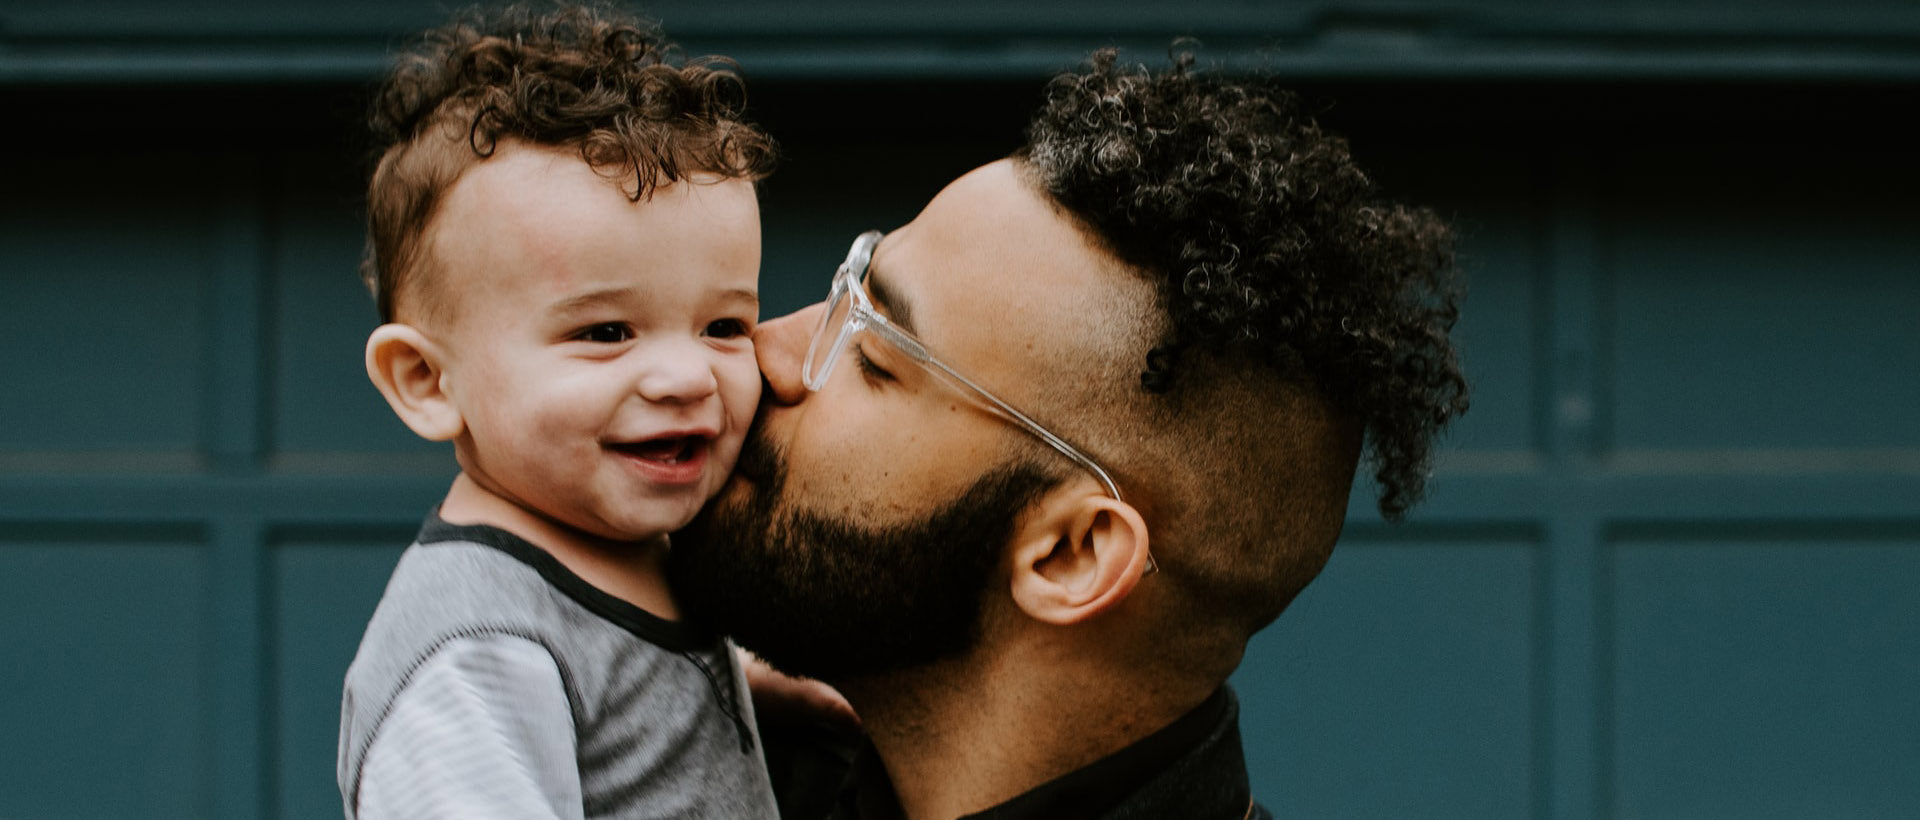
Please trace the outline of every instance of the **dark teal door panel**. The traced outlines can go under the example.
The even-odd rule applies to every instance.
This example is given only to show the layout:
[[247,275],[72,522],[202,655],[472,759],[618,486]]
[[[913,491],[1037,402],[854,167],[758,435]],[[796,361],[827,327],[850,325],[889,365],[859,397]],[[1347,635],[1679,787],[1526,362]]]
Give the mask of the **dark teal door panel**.
[[273,780],[275,817],[328,818],[340,814],[341,799],[333,776],[339,727],[340,683],[358,645],[358,639],[404,546],[411,540],[413,528],[397,527],[341,531],[305,528],[277,534],[268,546],[269,589],[274,608],[270,615],[271,668],[273,767],[262,775]]
[[1714,532],[1689,529],[1639,528],[1620,533],[1608,546],[1610,581],[1607,592],[1612,648],[1607,701],[1613,716],[1609,761],[1614,809],[1622,816],[1687,818],[1712,815],[1762,818],[1910,816],[1920,804],[1920,780],[1913,776],[1920,755],[1920,636],[1920,525],[1880,531],[1832,525]]
[[0,664],[0,724],[7,728],[0,746],[0,811],[9,817],[118,818],[197,818],[209,816],[218,781],[208,752],[212,693],[206,601],[210,585],[208,546],[199,533],[177,527],[134,530],[106,527],[17,527],[0,542],[0,624],[4,624],[5,662]]
[[1680,145],[1657,152],[1638,150],[1616,158],[1603,196],[1611,284],[1608,362],[1615,378],[1609,446],[1641,458],[1705,450],[1863,451],[1887,448],[1920,449],[1920,323],[1920,209],[1910,187],[1920,174],[1910,150],[1861,146],[1798,157],[1781,168],[1793,145]]
[[1401,538],[1349,537],[1337,550],[1324,576],[1299,599],[1277,625],[1262,633],[1233,681],[1243,697],[1245,743],[1257,797],[1299,816],[1321,818],[1529,818],[1541,804],[1540,662],[1542,549],[1525,531],[1493,529]]
[[413,437],[367,383],[361,350],[377,318],[367,291],[358,285],[356,271],[364,243],[364,219],[353,155],[342,146],[289,152],[282,164],[263,173],[258,194],[269,217],[264,267],[271,274],[264,306],[271,359],[266,377],[268,448],[288,469],[325,470],[329,461],[354,456],[417,454],[426,464],[445,464],[451,451]]
[[0,262],[6,274],[6,322],[0,326],[0,347],[6,354],[5,424],[0,426],[0,454],[42,450],[137,453],[178,463],[204,443],[202,386],[211,376],[204,341],[212,316],[207,298],[220,247],[218,203],[205,182],[219,170],[219,160],[205,154],[135,148],[97,157],[50,156],[16,152],[0,157],[0,176],[7,192],[0,200]]

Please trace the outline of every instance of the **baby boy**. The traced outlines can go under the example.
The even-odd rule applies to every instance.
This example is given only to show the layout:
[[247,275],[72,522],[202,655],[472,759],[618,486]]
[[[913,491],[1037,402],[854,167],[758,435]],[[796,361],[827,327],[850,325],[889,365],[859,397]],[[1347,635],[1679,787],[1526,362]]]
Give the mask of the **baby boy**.
[[389,76],[374,104],[373,127],[384,148],[370,181],[368,277],[382,316],[364,351],[368,376],[403,422],[424,439],[450,441],[461,472],[397,566],[345,680],[338,778],[349,817],[773,817],[776,813],[740,668],[725,640],[680,620],[661,574],[668,533],[684,525],[727,478],[757,404],[761,384],[750,337],[758,316],[759,218],[754,184],[771,169],[772,142],[740,118],[740,84],[721,62],[679,59],[651,26],[598,8],[562,6],[556,10],[491,12],[433,31]]

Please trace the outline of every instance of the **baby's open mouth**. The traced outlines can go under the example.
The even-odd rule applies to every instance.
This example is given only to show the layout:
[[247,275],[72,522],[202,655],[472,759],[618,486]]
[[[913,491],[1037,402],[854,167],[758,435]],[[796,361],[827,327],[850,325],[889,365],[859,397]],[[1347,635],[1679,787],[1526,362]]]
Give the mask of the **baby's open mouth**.
[[613,445],[614,449],[645,460],[665,464],[677,464],[693,458],[706,444],[708,440],[705,436],[690,435],[652,439],[646,441]]

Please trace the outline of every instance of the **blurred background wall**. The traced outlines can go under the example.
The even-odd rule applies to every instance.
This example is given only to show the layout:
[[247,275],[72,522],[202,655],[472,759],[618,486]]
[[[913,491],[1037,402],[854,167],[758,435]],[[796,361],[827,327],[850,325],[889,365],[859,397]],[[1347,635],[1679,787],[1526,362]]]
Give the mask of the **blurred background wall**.
[[[1476,398],[1439,461],[1430,500],[1405,526],[1384,526],[1359,486],[1347,535],[1322,578],[1252,648],[1237,678],[1256,793],[1283,816],[1327,818],[1859,818],[1920,816],[1920,138],[1920,6],[1909,0],[1770,2],[1718,0],[1490,0],[815,2],[661,0],[648,7],[691,52],[735,55],[748,76],[754,114],[785,143],[785,166],[764,188],[766,316],[811,302],[857,231],[903,224],[945,181],[1012,148],[1045,76],[1107,43],[1160,65],[1173,35],[1198,36],[1203,62],[1289,77],[1393,194],[1438,208],[1460,227],[1471,292],[1459,331]],[[0,427],[0,818],[337,818],[333,771],[340,678],[392,563],[452,474],[450,452],[413,440],[365,382],[359,352],[375,317],[359,282],[362,95],[397,41],[444,16],[425,0],[3,0],[0,10]]]

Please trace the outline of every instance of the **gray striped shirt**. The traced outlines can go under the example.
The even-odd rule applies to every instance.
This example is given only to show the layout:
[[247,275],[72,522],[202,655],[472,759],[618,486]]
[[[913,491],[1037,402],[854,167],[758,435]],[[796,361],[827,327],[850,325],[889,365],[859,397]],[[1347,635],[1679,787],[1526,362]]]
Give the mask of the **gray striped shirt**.
[[681,623],[665,621],[588,585],[543,551],[499,528],[450,525],[430,516],[417,541],[401,558],[348,672],[343,700],[338,777],[349,820],[396,818],[774,818],[777,812],[757,739],[743,678],[726,641]]

